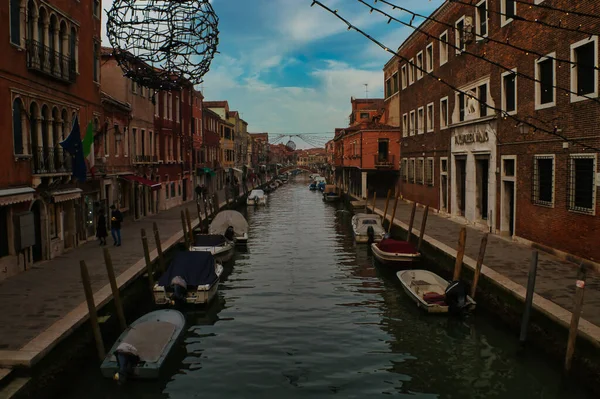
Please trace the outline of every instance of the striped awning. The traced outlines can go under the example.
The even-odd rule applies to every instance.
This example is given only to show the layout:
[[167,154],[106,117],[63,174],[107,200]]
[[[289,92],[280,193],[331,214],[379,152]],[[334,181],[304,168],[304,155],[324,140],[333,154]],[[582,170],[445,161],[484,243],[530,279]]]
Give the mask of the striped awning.
[[51,191],[50,194],[54,203],[58,203],[72,200],[77,199],[81,197],[82,189],[78,188],[70,188],[68,189],[62,189]]
[[5,206],[23,202],[32,201],[34,198],[35,189],[28,187],[19,187],[21,188],[16,188],[0,189],[0,206]]

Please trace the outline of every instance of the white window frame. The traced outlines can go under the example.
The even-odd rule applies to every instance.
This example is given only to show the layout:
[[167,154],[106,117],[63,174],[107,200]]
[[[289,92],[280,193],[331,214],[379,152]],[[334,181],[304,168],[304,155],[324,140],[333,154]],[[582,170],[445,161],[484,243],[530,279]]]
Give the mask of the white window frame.
[[[536,78],[535,87],[535,109],[537,110],[549,108],[556,106],[556,81],[557,77],[556,70],[556,51],[551,53],[545,56],[535,60],[535,80]],[[539,63],[548,59],[551,58],[553,66],[553,97],[554,101],[550,103],[546,104],[541,104],[541,88],[539,68]]]
[[425,68],[427,72],[432,72],[434,69],[434,55],[433,42],[426,46],[425,56],[425,60],[426,66]]
[[[476,41],[481,41],[488,37],[489,31],[489,6],[487,0],[483,0],[476,4],[475,13],[475,23]],[[486,33],[482,35],[480,31],[481,20],[481,16],[479,12],[479,6],[485,2],[486,8],[486,16],[485,14],[486,22]]]
[[409,81],[409,85],[412,85],[415,81],[415,75],[414,58],[412,58],[409,60],[408,69]]
[[408,181],[414,184],[416,180],[415,181],[416,171],[416,167],[415,158],[410,158],[409,161],[409,173],[412,165],[412,175],[410,172],[408,177],[409,179]]
[[[548,202],[539,200],[539,189],[537,189],[538,198],[535,198],[535,192],[536,188],[533,187],[534,191],[532,195],[533,204],[538,206],[554,208],[556,195],[556,184],[556,159],[555,154],[534,154],[534,164],[533,169],[534,175],[534,180],[536,184],[539,184],[539,174],[537,160],[540,159],[552,159],[553,163],[552,176],[552,201]],[[536,174],[538,179],[535,179]]]
[[416,117],[416,112],[415,110],[411,110],[409,114],[409,136],[414,136],[416,133],[415,129]]
[[407,66],[405,63],[401,68],[401,74],[402,82],[401,82],[403,91],[408,85],[408,77]]
[[408,137],[409,133],[409,127],[408,114],[406,113],[404,113],[402,117],[402,121],[403,125],[402,126],[403,128],[402,133],[402,137]]
[[434,132],[435,119],[434,104],[432,101],[431,103],[427,104],[426,117],[426,132]]
[[417,134],[424,134],[425,130],[425,110],[423,106],[422,106],[417,109],[417,117],[416,115],[417,121]]
[[[440,130],[448,129],[450,117],[449,110],[449,97],[447,96],[440,99]],[[444,121],[441,119],[443,118],[442,105],[445,101],[446,105],[446,120]]]
[[[449,35],[448,30],[446,30],[440,34],[439,39],[439,63],[440,67],[448,62],[449,58]],[[446,38],[445,43],[442,38],[445,34]]]
[[[436,186],[435,185],[435,161],[434,157],[427,157],[425,160],[424,185],[432,187]],[[429,163],[431,166],[431,175],[430,173],[431,178],[431,182],[427,181],[428,174],[427,173]]]
[[594,216],[596,215],[597,188],[598,176],[597,154],[583,153],[578,153],[574,154],[569,154],[567,172],[570,175],[568,181],[571,182],[574,177],[573,175],[574,169],[573,165],[575,159],[589,158],[594,160],[594,164],[593,168],[594,172],[593,190],[592,197],[592,209],[589,211],[574,209],[574,195],[573,190],[569,190],[569,196],[567,205],[569,212],[577,213]]
[[[425,52],[421,51],[417,53],[416,60],[416,74],[417,80],[421,80],[424,76],[424,74],[423,70],[425,69],[424,60],[424,53]],[[419,61],[420,58],[420,63]]]
[[[594,92],[581,96],[577,94],[577,68],[570,68],[570,80],[571,90],[570,99],[571,103],[598,97],[598,69],[594,69]],[[580,47],[594,41],[595,61],[595,67],[598,68],[598,36],[592,36],[570,45],[570,59],[573,63],[572,66],[575,66],[576,59],[575,58],[575,50]]]
[[[515,68],[510,71],[507,71],[501,74],[501,107],[504,112],[509,115],[516,115],[518,112],[518,81],[517,68]],[[515,110],[510,112],[506,111],[507,107],[506,106],[506,100],[505,87],[504,80],[506,76],[512,75],[513,73],[515,76]]]
[[[506,0],[502,0],[500,1],[501,5],[501,27],[505,26],[513,21],[513,18],[506,18],[506,10],[507,12],[506,5]],[[518,16],[518,8],[516,0],[514,3],[515,10],[514,14]]]
[[460,37],[464,37],[464,30],[459,37],[458,33],[459,29],[458,28],[458,24],[462,22],[464,28],[465,24],[465,17],[464,15],[456,21],[454,30],[455,36],[454,40],[455,42],[455,54],[459,55],[465,50],[466,50],[466,44],[464,45],[465,49],[464,47],[463,49],[463,43],[460,42]]
[[402,161],[402,165],[403,169],[402,176],[403,181],[408,182],[408,158],[403,158]]

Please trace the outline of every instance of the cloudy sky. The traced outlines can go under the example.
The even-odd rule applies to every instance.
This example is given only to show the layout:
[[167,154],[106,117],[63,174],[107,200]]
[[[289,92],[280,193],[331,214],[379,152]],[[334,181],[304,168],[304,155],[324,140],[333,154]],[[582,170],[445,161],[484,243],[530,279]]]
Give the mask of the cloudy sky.
[[[311,7],[312,0],[213,0],[212,4],[219,18],[219,50],[201,87],[207,100],[228,100],[231,110],[237,110],[248,123],[249,132],[269,132],[271,142],[282,134],[317,133],[311,143],[320,143],[332,137],[334,128],[347,126],[351,96],[364,97],[367,83],[369,97],[383,97],[383,66],[392,56],[353,30],[349,32],[341,21],[317,5]],[[369,8],[354,0],[321,0],[327,5],[390,48],[397,48],[413,30],[394,22],[388,24],[385,17],[369,12]],[[443,0],[390,0],[404,7],[423,14],[430,14]],[[375,6],[403,20],[410,20],[407,15],[378,2]],[[301,149],[311,146],[297,137],[291,137]],[[112,0],[103,0],[104,22],[107,11],[112,5]],[[104,32],[103,45],[110,45]],[[365,0],[372,5],[373,0]]]

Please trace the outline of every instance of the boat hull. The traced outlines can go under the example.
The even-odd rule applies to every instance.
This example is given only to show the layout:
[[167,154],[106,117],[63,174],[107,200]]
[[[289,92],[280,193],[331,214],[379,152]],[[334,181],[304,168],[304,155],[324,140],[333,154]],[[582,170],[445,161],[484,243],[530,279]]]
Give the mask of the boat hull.
[[248,235],[249,234],[245,233],[241,236],[236,236],[236,245],[247,245],[248,241]]
[[336,195],[324,195],[323,197],[325,202],[336,202],[340,200],[340,196]]
[[133,369],[133,375],[129,378],[150,379],[154,379],[159,377],[161,367],[184,328],[185,324],[185,317],[179,311],[172,309],[163,309],[148,313],[135,321],[122,333],[110,350],[102,363],[100,367],[102,375],[107,378],[112,378],[119,369],[118,363],[114,354],[120,344],[124,342],[135,345],[134,340],[135,340],[136,328],[141,329],[142,327],[163,326],[167,324],[172,324],[172,328],[166,329],[152,329],[152,339],[158,342],[157,346],[161,348],[160,352],[152,355],[153,359],[146,359],[142,353],[140,353],[141,361]]
[[[356,243],[364,244],[369,242],[369,238],[367,235],[359,234],[354,233],[354,238]],[[376,243],[380,242],[383,238],[383,235],[376,235],[374,238],[374,242]]]
[[215,260],[222,262],[226,262],[232,259],[234,254],[235,244],[232,242],[228,242],[221,246],[194,246],[190,247],[190,251],[199,251],[210,252],[214,256]]
[[253,199],[247,199],[247,205],[250,206],[265,206],[267,201],[266,202],[266,198],[264,198],[257,201]]
[[396,265],[400,266],[404,265],[406,266],[420,259],[420,254],[418,253],[409,254],[405,253],[399,253],[387,252],[382,250],[378,247],[376,243],[370,244],[374,256],[380,263],[388,265]]

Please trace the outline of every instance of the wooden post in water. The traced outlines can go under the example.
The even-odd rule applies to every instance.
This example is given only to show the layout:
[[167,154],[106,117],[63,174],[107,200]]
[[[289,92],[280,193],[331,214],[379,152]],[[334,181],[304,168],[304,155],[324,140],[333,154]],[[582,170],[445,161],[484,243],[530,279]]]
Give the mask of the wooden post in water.
[[421,225],[419,238],[417,248],[417,252],[419,252],[423,239],[427,221],[429,208],[428,204],[425,208],[422,218],[422,222]]
[[196,203],[197,207],[197,211],[199,223],[200,225],[202,221],[202,214],[201,209],[200,202],[197,201]]
[[406,241],[409,242],[410,242],[411,238],[412,230],[415,216],[417,204],[416,202],[413,202],[413,206],[411,212],[411,213],[407,235]]
[[575,349],[575,343],[578,333],[578,326],[583,304],[585,285],[586,272],[583,264],[581,264],[578,273],[578,278],[576,282],[575,304],[570,325],[567,346],[565,362],[565,373],[569,373],[572,365],[572,359]]
[[180,211],[181,219],[183,234],[184,241],[186,248],[186,250],[189,249],[190,244],[189,241],[187,229],[184,212],[183,210]]
[[388,234],[390,233],[392,228],[396,212],[398,201],[400,194],[400,192],[399,191],[396,195],[393,209],[391,218],[390,223],[388,227]]
[[213,210],[212,214],[213,216],[220,210],[220,206],[218,193],[215,192],[214,195],[213,206]]
[[465,250],[466,238],[466,228],[462,227],[460,231],[458,246],[455,266],[453,278],[454,281],[459,280],[461,274],[464,254]]
[[144,255],[148,277],[148,280],[151,294],[153,292],[154,284],[154,279],[152,263],[150,257],[147,235],[146,234],[146,230],[142,228],[141,231],[141,236],[143,247]]
[[376,199],[377,196],[376,191],[374,191],[373,196],[372,209],[372,213],[375,213],[375,209]]
[[368,211],[368,201],[369,193],[367,189],[366,197],[364,198],[365,204],[364,212],[367,213]]
[[105,351],[97,316],[90,279],[86,264],[84,260],[80,260],[80,266],[81,276],[85,294],[91,324],[96,345],[97,353],[101,362],[103,361],[105,356]]
[[476,290],[481,271],[482,266],[485,253],[488,240],[489,233],[485,233],[481,241],[480,249],[477,261],[476,268],[474,272],[474,276],[471,289],[471,296],[474,300],[476,294]]
[[156,222],[153,222],[153,230],[154,232],[155,242],[158,254],[160,270],[163,273],[166,269],[165,261],[160,238],[159,233],[158,227]]
[[389,189],[387,195],[384,212],[382,220],[383,220],[383,223],[385,223],[390,197],[392,192],[391,189]]
[[537,270],[538,256],[538,251],[532,251],[532,256],[530,264],[527,287],[525,302],[525,306],[523,314],[522,319],[519,342],[523,344],[526,340],[528,326],[531,313],[535,284]]
[[118,318],[121,329],[120,331],[124,331],[127,326],[122,303],[120,297],[120,292],[116,282],[116,278],[109,250],[105,247],[103,251],[104,258],[108,276],[113,296],[113,299],[116,310],[117,318]]
[[189,242],[190,246],[193,244],[194,240],[193,232],[192,228],[191,219],[190,215],[189,208],[186,208],[185,212],[186,216],[187,225],[189,237]]

